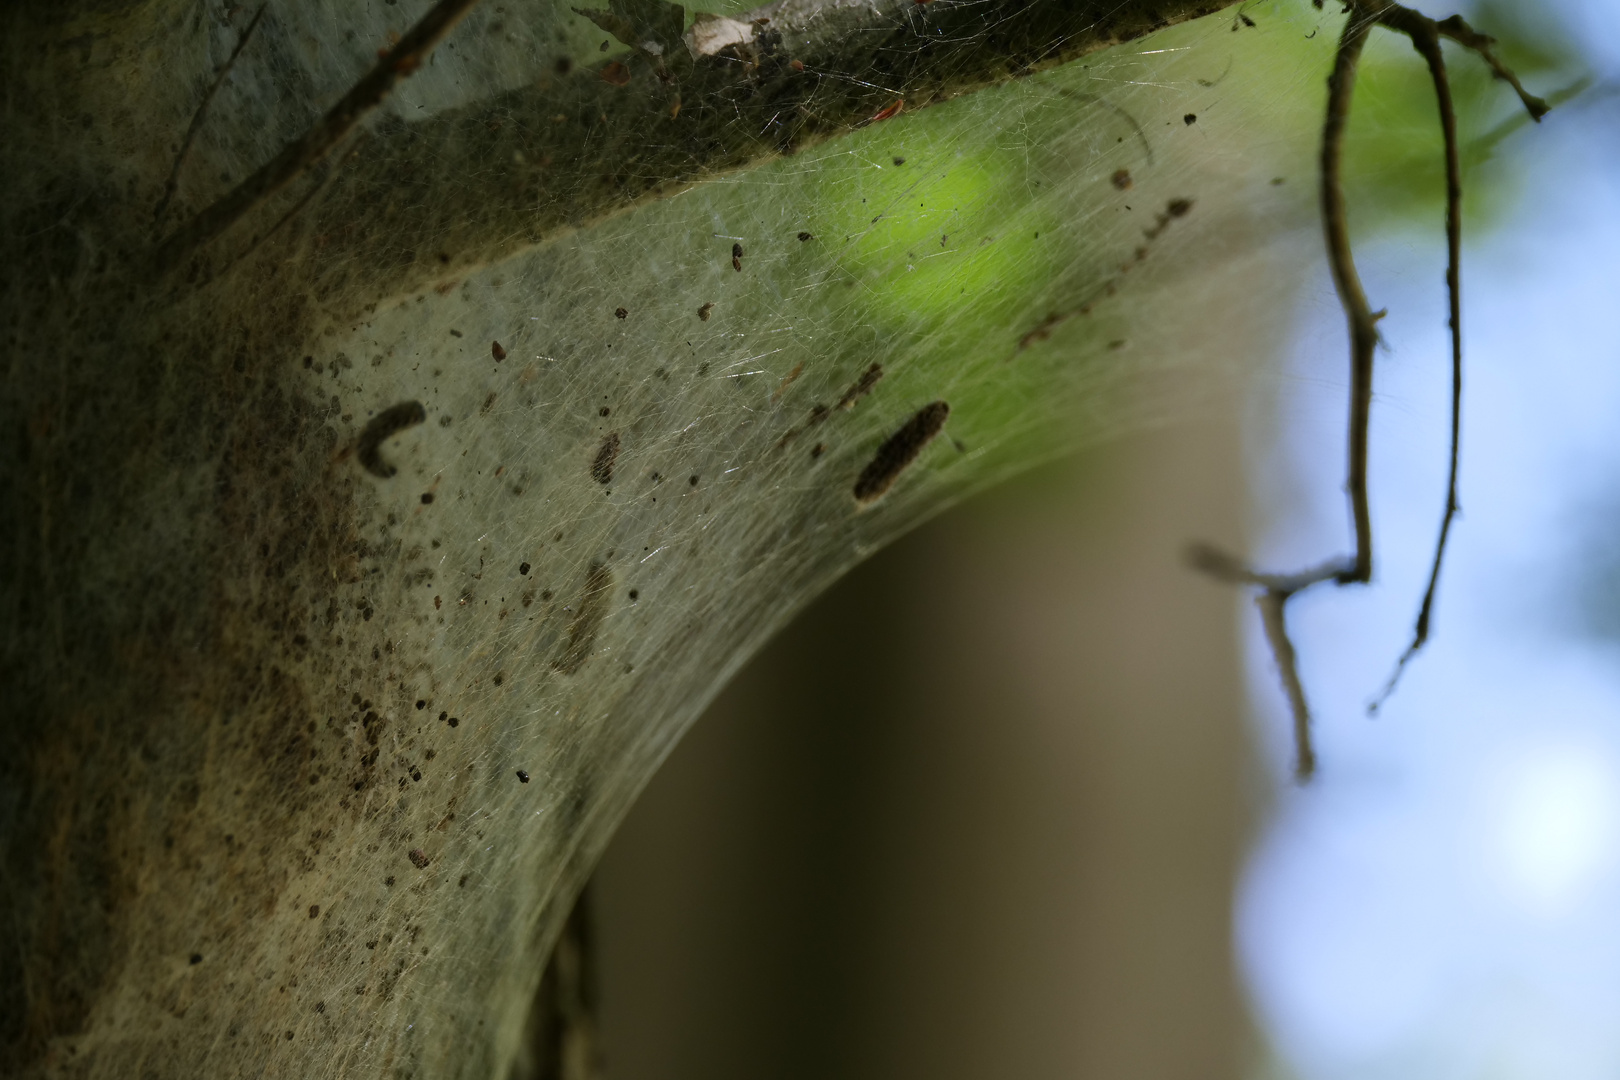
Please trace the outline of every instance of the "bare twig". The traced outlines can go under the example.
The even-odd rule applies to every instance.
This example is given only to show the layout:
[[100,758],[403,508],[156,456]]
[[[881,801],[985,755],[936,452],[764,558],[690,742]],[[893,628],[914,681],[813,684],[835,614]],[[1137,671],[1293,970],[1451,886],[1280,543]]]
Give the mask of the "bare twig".
[[1316,769],[1316,757],[1311,733],[1309,708],[1298,669],[1297,656],[1286,629],[1286,605],[1292,594],[1266,590],[1256,600],[1267,641],[1275,657],[1293,718],[1295,753],[1295,781],[1301,784],[1308,782]]
[[1297,654],[1286,631],[1285,606],[1294,595],[1315,585],[1330,581],[1343,582],[1345,574],[1353,568],[1353,561],[1346,559],[1331,560],[1315,568],[1293,574],[1258,573],[1233,557],[1207,545],[1196,544],[1188,548],[1187,559],[1193,567],[1231,584],[1258,586],[1262,591],[1256,600],[1265,632],[1292,715],[1296,753],[1295,778],[1303,784],[1313,775],[1316,763],[1308,703],[1298,669]]
[[479,0],[439,0],[314,127],[172,236],[159,251],[159,267],[169,269],[194,250],[214,240],[319,161],[385,99],[399,80],[413,74],[434,48]]
[[185,134],[166,182],[163,194],[154,213],[154,226],[159,225],[177,189],[179,173],[205,117],[212,100],[222,85],[257,26],[268,5],[267,1],[260,5],[243,31],[228,58],[205,93]]
[[1287,600],[1310,586],[1331,580],[1340,585],[1369,583],[1372,575],[1372,546],[1367,471],[1373,357],[1379,339],[1375,323],[1385,313],[1371,311],[1353,262],[1341,176],[1343,141],[1359,58],[1371,28],[1376,24],[1407,36],[1428,65],[1435,87],[1445,150],[1449,320],[1452,344],[1451,427],[1447,495],[1432,565],[1411,641],[1382,692],[1368,707],[1374,713],[1393,690],[1406,665],[1428,640],[1436,591],[1451,527],[1459,510],[1458,489],[1462,372],[1460,276],[1460,233],[1461,167],[1456,118],[1440,42],[1446,36],[1483,56],[1498,78],[1511,83],[1532,118],[1538,120],[1550,106],[1528,92],[1491,51],[1492,39],[1473,30],[1459,16],[1438,22],[1400,5],[1382,0],[1349,0],[1348,16],[1331,75],[1321,154],[1320,202],[1330,267],[1349,326],[1351,343],[1351,376],[1347,494],[1351,505],[1355,544],[1354,556],[1294,575],[1261,574],[1210,548],[1197,548],[1190,554],[1193,565],[1224,580],[1263,588],[1257,601],[1293,716],[1297,756],[1296,777],[1303,783],[1315,769],[1309,710],[1284,616]]
[[1492,49],[1495,39],[1473,30],[1460,15],[1453,15],[1433,25],[1439,35],[1449,38],[1476,53],[1486,61],[1497,79],[1508,82],[1515,91],[1532,119],[1538,121],[1553,107],[1546,100],[1530,94],[1524,88],[1515,74],[1501,62]]
[[1435,88],[1444,141],[1447,184],[1446,225],[1448,252],[1447,277],[1452,364],[1451,430],[1447,495],[1429,579],[1422,599],[1412,641],[1400,657],[1384,689],[1367,707],[1375,714],[1394,689],[1407,664],[1428,641],[1436,591],[1451,526],[1460,508],[1458,493],[1462,376],[1460,269],[1462,176],[1456,118],[1440,43],[1442,34],[1478,53],[1488,62],[1497,78],[1511,83],[1530,117],[1538,122],[1550,107],[1543,100],[1527,93],[1514,75],[1489,50],[1494,40],[1473,30],[1457,15],[1438,23],[1408,9],[1393,7],[1380,16],[1381,23],[1408,36],[1428,65]]
[[[1443,136],[1446,172],[1446,229],[1448,257],[1447,278],[1452,377],[1448,482],[1446,499],[1430,572],[1411,642],[1400,657],[1383,690],[1367,707],[1374,714],[1393,691],[1406,665],[1427,642],[1437,586],[1451,527],[1459,509],[1458,490],[1462,378],[1460,275],[1460,229],[1461,169],[1456,120],[1437,27],[1433,21],[1403,8],[1384,15],[1383,24],[1406,34],[1427,63],[1436,92]],[[1527,97],[1515,78],[1513,84],[1523,98]],[[1533,118],[1540,115],[1526,102]]]
[[1372,572],[1372,544],[1367,476],[1369,426],[1374,352],[1379,340],[1376,323],[1379,316],[1372,313],[1353,260],[1342,180],[1342,152],[1359,59],[1373,22],[1358,6],[1352,9],[1335,56],[1335,64],[1328,81],[1329,90],[1320,157],[1319,198],[1330,269],[1349,327],[1351,351],[1351,379],[1346,490],[1351,503],[1355,545],[1354,561],[1338,579],[1340,584],[1369,583]]

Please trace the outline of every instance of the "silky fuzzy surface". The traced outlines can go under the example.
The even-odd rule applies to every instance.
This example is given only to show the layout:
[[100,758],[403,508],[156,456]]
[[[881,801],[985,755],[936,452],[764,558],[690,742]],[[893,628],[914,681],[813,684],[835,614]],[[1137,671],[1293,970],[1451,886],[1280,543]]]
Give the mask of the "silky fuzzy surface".
[[[167,261],[153,252],[317,121],[424,12],[426,4],[293,1],[257,8],[171,1],[7,15],[3,306],[8,339],[0,565],[7,709],[1,746],[5,942],[0,964],[0,1061],[19,1076],[502,1077],[521,1071],[539,974],[575,892],[630,801],[686,725],[763,639],[863,555],[965,494],[1075,445],[1176,415],[1256,361],[1223,353],[1220,320],[1280,318],[1289,297],[1248,288],[1300,257],[1312,218],[1309,158],[1337,21],[1291,3],[1188,22],[917,109],[867,67],[810,71],[833,110],[878,105],[863,121],[811,139],[747,128],[668,41],[628,45],[564,4],[482,3],[336,148],[223,235]],[[796,79],[790,41],[714,61]]]

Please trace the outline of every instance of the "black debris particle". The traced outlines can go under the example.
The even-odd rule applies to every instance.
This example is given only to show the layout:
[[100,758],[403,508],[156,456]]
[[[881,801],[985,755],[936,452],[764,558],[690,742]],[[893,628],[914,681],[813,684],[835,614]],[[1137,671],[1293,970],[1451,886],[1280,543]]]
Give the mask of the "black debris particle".
[[420,500],[423,505],[429,505],[433,503],[435,496],[432,492],[428,492],[421,495]]
[[826,451],[826,443],[818,443],[810,450],[810,455],[813,460],[818,458]]
[[552,599],[553,595],[552,591],[548,589],[541,591],[541,597],[542,601],[549,601]]
[[551,664],[554,669],[564,674],[574,674],[582,667],[591,654],[600,624],[605,614],[607,597],[611,594],[613,583],[612,574],[604,564],[594,561],[588,569],[583,589],[574,606],[575,614],[568,628],[568,639],[561,653]]
[[609,47],[609,41],[605,39],[600,43],[599,52],[606,52]]
[[627,318],[629,313],[627,309],[621,306],[617,308],[614,313],[616,318],[623,320]]
[[697,311],[698,317],[703,321],[709,321],[714,307],[714,302],[710,302],[705,302]]
[[521,783],[526,784],[530,782],[530,776],[528,772],[522,769],[516,769],[516,775],[520,782]]
[[616,432],[609,432],[602,440],[591,466],[591,477],[601,484],[605,485],[611,482],[615,463],[620,451],[620,435]]
[[491,352],[493,359],[497,362],[503,361],[507,357],[507,352],[498,341],[491,341]]
[[814,239],[813,234],[807,231],[800,231],[797,235],[798,240],[802,243]]
[[192,965],[196,965],[201,963],[203,959],[202,953],[193,953],[189,958],[189,963]]
[[458,881],[458,887],[464,888],[466,883],[471,875],[463,874]]
[[1169,201],[1166,207],[1166,212],[1173,218],[1181,217],[1187,214],[1191,209],[1193,204],[1191,200],[1184,198],[1176,198]]
[[866,370],[844,393],[837,404],[838,408],[848,411],[862,398],[868,394],[883,377],[884,371],[881,364],[873,363]]
[[883,443],[857,479],[852,493],[859,504],[869,504],[885,494],[901,474],[939,433],[949,414],[949,405],[943,401],[935,401],[923,407]]
[[505,677],[501,674],[496,674],[493,678],[493,682],[496,687],[502,685]]
[[628,593],[629,600],[635,601],[639,599],[639,591],[636,589],[630,589]]
[[396,474],[397,468],[382,458],[380,452],[381,443],[389,437],[422,423],[426,417],[425,409],[419,401],[408,401],[389,407],[371,419],[361,433],[357,448],[357,456],[360,463],[367,471],[381,478],[389,478]]
[[1280,177],[1274,177],[1270,182],[1272,186],[1282,186],[1286,181],[1284,177],[1278,176]]
[[741,260],[743,256],[744,252],[740,243],[734,242],[732,249],[732,263],[734,270],[740,272],[742,268]]
[[610,407],[604,406],[599,409],[599,416],[604,418],[609,416],[611,412]]
[[1184,114],[1183,120],[1185,125],[1191,126],[1193,124],[1197,121],[1197,116],[1193,113]]
[[440,722],[445,722],[448,718],[448,713],[445,711],[441,711],[438,718]]
[[317,904],[311,904],[308,909],[308,915],[311,920],[318,918],[320,913],[320,906]]
[[699,481],[699,475],[694,474],[689,477],[689,485],[694,487],[698,485]]
[[408,857],[411,863],[419,869],[425,869],[431,861],[427,854],[420,848],[417,848],[409,850]]
[[389,875],[384,881],[385,887],[393,887],[396,880],[393,875]]
[[519,571],[520,575],[526,575],[530,572],[531,566],[527,561],[520,564]]
[[571,73],[573,63],[570,57],[562,56],[557,58],[554,64],[554,71],[559,76],[566,76]]
[[419,699],[415,704],[415,708],[419,711],[425,709],[427,703],[426,703],[425,699]]
[[1133,179],[1128,169],[1121,168],[1113,173],[1110,179],[1111,184],[1118,190],[1122,191],[1129,190],[1133,185]]
[[324,1000],[315,1004],[314,1011],[319,1014],[323,1014],[325,1010]]
[[896,156],[892,158],[893,165],[897,167],[905,164],[906,159],[902,156]]
[[290,1042],[294,1037],[294,1032],[291,1030],[286,1030],[284,1033],[284,1038]]
[[[463,337],[462,333],[456,329],[452,329],[448,332],[454,337],[459,338]],[[445,263],[449,263],[449,256],[442,253],[439,257],[441,262]]]
[[447,722],[450,727],[454,728],[459,726],[459,717],[451,716]]

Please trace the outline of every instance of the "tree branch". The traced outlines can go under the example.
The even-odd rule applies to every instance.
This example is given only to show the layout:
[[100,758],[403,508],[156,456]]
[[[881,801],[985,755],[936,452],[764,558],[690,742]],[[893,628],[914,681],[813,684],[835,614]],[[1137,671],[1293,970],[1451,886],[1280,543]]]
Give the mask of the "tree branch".
[[[417,123],[386,119],[347,153],[331,189],[284,243],[314,243],[322,293],[362,285],[371,294],[398,294],[503,257],[567,228],[579,227],[707,177],[742,169],[894,115],[899,102],[908,111],[1034,72],[1226,7],[1235,0],[1085,0],[995,0],[978,4],[884,0],[857,5],[830,0],[779,0],[737,19],[699,18],[676,47],[631,40],[636,51],[597,70],[580,69]],[[592,20],[618,26],[609,13],[594,13]]]
[[439,0],[320,121],[237,187],[177,231],[159,250],[158,266],[166,270],[242,221],[321,160],[385,99],[399,80],[413,73],[432,50],[479,0]]

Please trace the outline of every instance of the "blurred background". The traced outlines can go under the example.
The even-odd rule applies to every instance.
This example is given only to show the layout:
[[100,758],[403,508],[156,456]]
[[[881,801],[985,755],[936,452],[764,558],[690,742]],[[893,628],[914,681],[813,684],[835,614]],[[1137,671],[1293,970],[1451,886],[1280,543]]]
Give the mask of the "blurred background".
[[615,1080],[850,1077],[1449,1078],[1598,1078],[1620,1069],[1620,549],[1620,179],[1614,85],[1620,66],[1620,4],[1562,0],[1472,13],[1476,22],[1549,55],[1545,92],[1589,71],[1595,85],[1535,129],[1509,133],[1471,169],[1464,308],[1467,359],[1462,518],[1442,583],[1436,637],[1375,721],[1364,710],[1409,637],[1444,493],[1447,370],[1439,203],[1387,195],[1410,187],[1410,152],[1369,161],[1359,182],[1392,209],[1362,231],[1357,255],[1373,306],[1389,305],[1372,433],[1377,580],[1372,589],[1309,594],[1289,611],[1316,715],[1322,774],[1304,790],[1289,784],[1289,724],[1248,599],[1183,570],[1180,550],[1196,537],[1246,544],[1263,565],[1293,569],[1343,549],[1344,324],[1322,265],[1288,324],[1249,317],[1267,283],[1241,283],[1219,333],[1285,356],[1282,382],[1205,403],[1196,417],[1045,467],[956,509],[870,559],[763,650],[677,748],[619,832],[592,883],[608,1073]]

